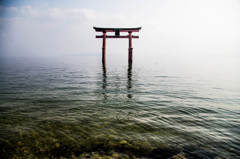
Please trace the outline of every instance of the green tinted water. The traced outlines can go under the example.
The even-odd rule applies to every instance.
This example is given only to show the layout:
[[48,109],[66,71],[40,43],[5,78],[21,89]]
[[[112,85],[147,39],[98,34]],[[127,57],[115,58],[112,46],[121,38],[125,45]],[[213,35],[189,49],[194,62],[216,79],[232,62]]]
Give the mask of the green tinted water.
[[98,158],[102,157],[109,158],[218,158],[235,158],[239,157],[240,121],[239,97],[240,92],[239,77],[237,72],[219,71],[210,72],[204,69],[201,73],[197,68],[190,69],[175,67],[171,67],[161,64],[155,63],[151,65],[136,63],[131,67],[124,63],[110,63],[104,67],[100,64],[100,59],[92,57],[80,57],[72,59],[57,59],[15,58],[1,59],[0,86],[0,150],[1,158]]

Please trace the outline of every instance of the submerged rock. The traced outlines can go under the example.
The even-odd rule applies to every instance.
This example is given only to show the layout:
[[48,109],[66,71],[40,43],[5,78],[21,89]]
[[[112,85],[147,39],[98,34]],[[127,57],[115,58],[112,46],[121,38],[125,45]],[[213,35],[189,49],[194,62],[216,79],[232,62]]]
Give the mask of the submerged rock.
[[186,158],[189,159],[213,159],[218,156],[217,155],[217,154],[211,152],[195,146],[189,145],[191,146],[184,146],[183,151],[185,155]]
[[178,154],[173,156],[172,158],[175,159],[187,159],[184,154],[185,153],[181,152]]
[[156,148],[158,149],[153,149],[149,155],[150,158],[159,159],[166,159],[170,158],[169,159],[173,157],[175,155],[179,153],[180,153],[180,151],[176,149],[172,149],[168,148],[170,149],[164,148]]
[[127,141],[125,140],[121,140],[123,141],[120,141],[121,146],[122,145],[127,144]]

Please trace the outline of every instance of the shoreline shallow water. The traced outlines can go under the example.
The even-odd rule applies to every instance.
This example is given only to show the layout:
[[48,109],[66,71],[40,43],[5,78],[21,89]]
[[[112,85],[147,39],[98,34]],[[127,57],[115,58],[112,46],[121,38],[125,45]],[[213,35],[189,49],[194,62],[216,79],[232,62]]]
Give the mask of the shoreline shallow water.
[[65,158],[97,158],[101,157],[120,158],[233,158],[238,158],[240,146],[239,142],[240,136],[239,123],[240,115],[239,102],[240,86],[238,81],[240,76],[235,72],[230,72],[230,66],[225,70],[216,67],[217,71],[212,71],[207,68],[187,68],[179,65],[168,67],[160,62],[149,65],[136,62],[131,68],[125,63],[109,62],[105,68],[100,64],[100,58],[90,57],[79,57],[72,59],[31,59],[17,58],[1,59],[0,80],[0,95],[0,158]]

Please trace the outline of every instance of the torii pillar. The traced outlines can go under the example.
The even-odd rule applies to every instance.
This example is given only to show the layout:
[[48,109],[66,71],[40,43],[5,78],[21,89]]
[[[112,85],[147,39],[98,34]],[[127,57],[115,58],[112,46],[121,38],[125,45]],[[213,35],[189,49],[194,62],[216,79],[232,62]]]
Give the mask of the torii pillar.
[[132,57],[133,57],[132,54],[132,49],[133,51],[132,44],[132,32],[129,32],[129,43],[128,56],[128,62],[131,64],[133,60]]
[[[106,38],[128,38],[129,40],[128,57],[128,63],[131,64],[132,64],[133,60],[133,53],[132,42],[132,38],[139,38],[139,36],[134,36],[133,37],[132,32],[140,32],[138,31],[142,28],[141,27],[135,28],[106,28],[92,27],[94,28],[96,32],[101,32],[104,34],[102,35],[97,35],[96,38],[101,38],[103,39],[102,48],[102,62],[105,66],[106,58]],[[124,35],[120,36],[120,32],[128,32],[128,35]],[[115,35],[106,35],[107,32],[115,32]]]
[[102,63],[104,63],[105,65],[106,57],[106,32],[103,32],[103,37],[102,50]]

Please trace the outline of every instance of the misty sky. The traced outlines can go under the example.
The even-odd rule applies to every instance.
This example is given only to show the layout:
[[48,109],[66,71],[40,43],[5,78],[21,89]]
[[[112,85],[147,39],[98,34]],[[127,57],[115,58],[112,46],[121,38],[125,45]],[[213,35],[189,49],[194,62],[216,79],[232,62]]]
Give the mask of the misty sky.
[[[134,53],[144,56],[158,55],[161,56],[174,56],[179,57],[188,56],[235,57],[240,57],[240,0],[87,0],[53,0],[49,1],[45,0],[14,0],[10,2],[6,1],[1,1],[0,6],[0,56],[40,56],[93,55],[97,55],[101,53],[102,39],[95,39],[95,35],[100,35],[93,30],[93,26],[104,27],[142,27],[142,31],[133,35],[139,35],[141,39],[134,39],[133,42]],[[116,54],[127,53],[128,43],[127,39],[107,39],[107,51]]]

